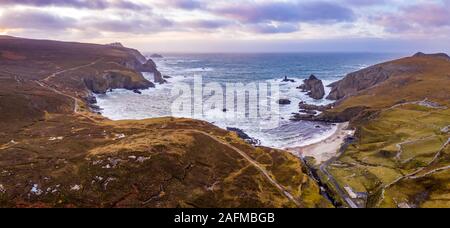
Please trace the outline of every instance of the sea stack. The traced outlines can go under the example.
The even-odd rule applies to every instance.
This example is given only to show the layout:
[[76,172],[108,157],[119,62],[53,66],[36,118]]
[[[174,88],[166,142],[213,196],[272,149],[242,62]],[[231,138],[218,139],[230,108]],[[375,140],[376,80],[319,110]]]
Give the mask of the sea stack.
[[161,73],[157,68],[156,64],[155,63],[152,59],[148,59],[146,63],[143,64],[140,70],[143,72],[150,72],[154,74],[154,82],[159,84],[163,84],[167,82],[163,77]]
[[318,79],[315,75],[311,75],[309,78],[304,80],[304,84],[298,87],[298,89],[300,89],[304,92],[308,92],[308,94],[307,95],[314,99],[323,99],[325,95],[325,91],[324,86],[322,81]]

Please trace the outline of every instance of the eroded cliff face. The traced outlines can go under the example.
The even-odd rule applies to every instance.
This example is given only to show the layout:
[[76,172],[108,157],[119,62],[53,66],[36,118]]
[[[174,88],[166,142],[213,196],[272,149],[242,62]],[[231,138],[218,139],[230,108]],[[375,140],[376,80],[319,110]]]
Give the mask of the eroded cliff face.
[[140,66],[139,71],[144,72],[154,73],[154,82],[160,84],[166,83],[167,82],[163,77],[161,73],[157,68],[156,64],[155,63],[152,59],[150,59]]
[[356,194],[354,201],[366,207],[449,207],[448,194],[450,187],[447,183],[450,178],[450,134],[446,129],[450,120],[450,58],[445,54],[427,54],[419,53],[413,56],[377,65],[351,74],[333,85],[332,99],[341,99],[329,109],[314,119],[333,121],[350,121],[350,126],[356,130],[355,140],[342,148],[340,155],[336,160],[328,165],[327,170],[339,184]]
[[153,83],[146,80],[140,75],[136,75],[134,76],[140,78],[140,80],[134,80],[132,76],[127,75],[117,71],[109,71],[111,72],[106,72],[99,76],[95,77],[83,78],[84,82],[88,89],[94,93],[103,94],[107,92],[112,89],[117,89],[121,88],[129,90],[136,90],[147,89],[151,87],[155,87]]
[[412,65],[400,65],[393,62],[389,62],[387,63],[379,64],[356,72],[348,74],[345,78],[337,82],[333,83],[328,86],[332,88],[330,93],[327,98],[331,100],[339,100],[344,98],[348,96],[354,95],[363,90],[368,89],[381,83],[396,75],[411,72],[415,72],[418,70],[416,66]]

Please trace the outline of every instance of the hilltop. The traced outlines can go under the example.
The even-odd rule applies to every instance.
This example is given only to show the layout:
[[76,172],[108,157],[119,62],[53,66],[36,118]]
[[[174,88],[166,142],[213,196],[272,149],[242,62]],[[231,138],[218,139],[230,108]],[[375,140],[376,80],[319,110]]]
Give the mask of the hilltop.
[[[449,144],[450,132],[450,60],[446,54],[427,54],[419,53],[413,56],[376,65],[348,75],[343,79],[331,85],[332,91],[329,98],[339,100],[316,119],[330,121],[350,121],[350,126],[356,130],[355,139],[343,146],[338,157],[327,166],[328,171],[347,195],[355,195],[354,202],[366,207],[450,207],[450,199],[448,194],[450,190],[450,148]],[[330,188],[335,188],[335,184],[329,183]],[[323,179],[327,179],[326,174],[322,172]]]
[[[299,159],[284,151],[251,146],[234,133],[223,130],[205,122],[187,119],[163,118],[138,121],[110,121],[95,112],[93,93],[106,93],[109,89],[120,88],[133,90],[149,88],[159,81],[156,66],[152,60],[148,60],[136,50],[114,45],[102,45],[2,37],[0,41],[0,168],[0,207],[228,207],[329,207],[333,206],[320,193],[319,186],[307,175],[308,171]],[[144,78],[140,71],[154,72],[155,77],[153,83]]]

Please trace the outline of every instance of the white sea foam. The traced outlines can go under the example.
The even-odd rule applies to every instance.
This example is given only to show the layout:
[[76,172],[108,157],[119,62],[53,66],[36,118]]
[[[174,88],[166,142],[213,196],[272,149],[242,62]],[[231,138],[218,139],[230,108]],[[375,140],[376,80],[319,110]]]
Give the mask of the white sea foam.
[[[359,57],[353,59],[343,66],[338,62],[334,65],[313,64],[306,66],[301,66],[303,73],[298,73],[303,77],[288,76],[296,81],[295,83],[280,81],[285,75],[284,71],[286,66],[293,66],[293,72],[297,71],[295,60],[289,65],[284,65],[274,70],[272,68],[281,62],[268,63],[254,62],[255,66],[251,66],[248,62],[241,63],[239,58],[230,63],[230,59],[234,60],[236,58],[228,58],[225,64],[220,56],[216,60],[209,57],[194,56],[189,60],[189,56],[173,57],[169,56],[163,59],[154,59],[163,75],[171,76],[166,80],[170,83],[161,85],[157,84],[155,88],[143,90],[141,94],[136,94],[131,91],[123,90],[115,90],[105,95],[97,95],[98,105],[103,109],[102,114],[107,117],[114,120],[129,119],[141,119],[168,116],[172,116],[171,107],[172,103],[175,98],[171,96],[171,89],[178,83],[185,83],[192,84],[195,75],[208,74],[216,77],[203,82],[207,83],[213,80],[249,83],[245,77],[253,77],[254,81],[260,82],[260,76],[266,78],[270,75],[269,83],[280,82],[280,98],[289,98],[292,104],[280,106],[280,119],[281,125],[272,129],[258,129],[251,120],[243,119],[231,123],[226,118],[221,118],[224,114],[221,106],[215,109],[205,110],[205,116],[198,118],[212,123],[222,128],[231,127],[236,127],[246,132],[249,136],[259,139],[263,145],[278,148],[284,148],[308,145],[322,140],[332,135],[337,127],[328,124],[307,122],[303,121],[297,122],[289,121],[293,113],[299,112],[298,103],[302,101],[317,105],[325,105],[333,102],[325,99],[315,100],[296,89],[310,73],[329,76],[319,76],[326,86],[342,77],[347,73],[368,66],[366,63],[358,63]],[[153,81],[153,74],[143,74],[148,79]],[[325,86],[326,94],[330,93],[331,88]],[[254,61],[252,55],[247,61]],[[233,79],[235,72],[238,79]],[[179,117],[192,117],[188,115]],[[267,61],[263,57],[262,61]],[[263,65],[268,67],[258,67]],[[200,105],[196,101],[195,105]],[[340,70],[332,70],[338,68]]]

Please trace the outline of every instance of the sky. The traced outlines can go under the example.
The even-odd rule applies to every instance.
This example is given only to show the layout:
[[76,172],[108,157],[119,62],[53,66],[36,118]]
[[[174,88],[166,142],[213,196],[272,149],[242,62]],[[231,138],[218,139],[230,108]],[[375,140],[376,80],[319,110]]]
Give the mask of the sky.
[[171,52],[380,52],[413,53],[418,51],[429,52],[450,52],[450,0],[269,0],[0,0],[0,35],[9,35],[30,38],[99,43],[103,44],[117,42],[143,51],[164,53]]

